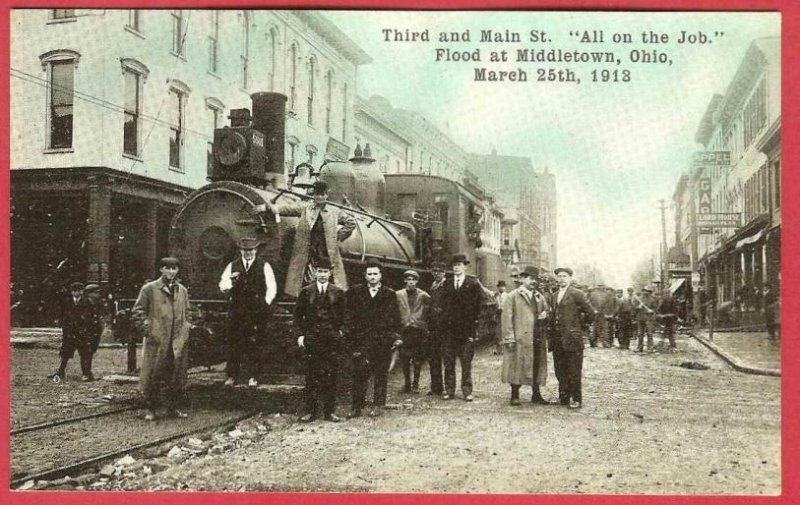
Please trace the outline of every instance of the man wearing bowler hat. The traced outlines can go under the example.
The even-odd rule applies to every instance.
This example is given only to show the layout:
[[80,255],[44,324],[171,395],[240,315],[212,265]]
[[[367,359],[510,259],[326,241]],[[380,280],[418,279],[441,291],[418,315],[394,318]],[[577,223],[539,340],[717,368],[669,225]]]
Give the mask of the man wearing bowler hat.
[[589,303],[584,292],[571,285],[573,272],[571,268],[562,267],[554,269],[560,289],[551,295],[550,306],[552,310],[549,348],[553,354],[553,361],[556,375],[559,385],[559,400],[561,404],[576,409],[582,407],[582,367],[584,347],[583,334],[581,322],[584,317],[594,317],[597,313]]
[[174,257],[165,257],[160,260],[160,278],[143,285],[132,311],[132,317],[144,336],[140,386],[145,398],[146,408],[145,420],[152,422],[163,399],[167,406],[167,416],[181,418],[187,415],[176,408],[180,395],[185,388],[188,364],[190,323],[186,319],[190,304],[187,289],[176,280],[180,262]]
[[337,376],[337,358],[341,342],[341,336],[344,325],[345,295],[344,291],[329,282],[332,266],[328,258],[321,258],[316,265],[316,282],[303,288],[298,298],[294,313],[296,325],[300,333],[297,340],[298,346],[306,352],[305,415],[301,416],[300,422],[310,422],[316,418],[318,399],[322,404],[324,419],[333,422],[339,422],[340,418],[334,414]]
[[466,255],[462,253],[453,254],[450,264],[454,275],[444,282],[441,301],[442,307],[444,361],[445,365],[445,392],[442,399],[449,400],[454,397],[456,385],[455,364],[457,358],[461,365],[461,388],[465,401],[473,401],[471,369],[475,343],[477,339],[476,329],[482,303],[483,289],[479,282],[473,277],[466,275],[466,266],[470,263]]
[[243,237],[238,240],[239,257],[227,265],[220,278],[219,289],[230,296],[227,350],[226,385],[234,385],[249,378],[248,385],[254,387],[258,385],[255,375],[254,357],[258,354],[253,351],[258,348],[258,338],[268,316],[268,308],[276,296],[277,288],[273,270],[270,264],[257,256],[258,240],[250,237]]
[[275,207],[280,215],[299,217],[293,241],[292,253],[287,273],[284,290],[287,295],[297,297],[304,283],[306,273],[320,258],[326,258],[331,262],[333,283],[347,291],[347,281],[338,243],[348,238],[356,227],[356,220],[350,213],[334,205],[328,205],[328,185],[323,181],[316,181],[313,185],[313,199],[311,203],[286,204]]

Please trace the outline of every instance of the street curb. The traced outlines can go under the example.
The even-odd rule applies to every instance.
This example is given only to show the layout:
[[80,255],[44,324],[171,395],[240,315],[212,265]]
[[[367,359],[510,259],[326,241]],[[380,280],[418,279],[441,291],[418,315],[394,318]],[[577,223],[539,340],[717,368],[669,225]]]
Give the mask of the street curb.
[[690,336],[691,336],[707,347],[729,364],[737,371],[750,374],[780,377],[781,375],[781,370],[753,367],[742,364],[739,360],[727,352],[711,341],[706,338],[690,332]]

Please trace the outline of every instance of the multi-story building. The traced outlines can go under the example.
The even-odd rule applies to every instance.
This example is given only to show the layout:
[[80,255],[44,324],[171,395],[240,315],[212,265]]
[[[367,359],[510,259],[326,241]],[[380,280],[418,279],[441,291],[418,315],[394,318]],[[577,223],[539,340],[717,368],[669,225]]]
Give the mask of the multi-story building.
[[472,154],[470,169],[480,177],[481,181],[497,194],[502,194],[507,203],[517,209],[520,251],[520,266],[533,265],[544,271],[551,270],[556,266],[557,235],[556,219],[557,211],[554,175],[546,169],[542,172],[535,171],[529,158],[505,155],[498,155],[494,149],[490,155]]
[[[745,314],[759,309],[763,301],[760,294],[766,284],[774,291],[778,289],[780,266],[780,160],[781,156],[780,137],[781,114],[780,87],[780,39],[775,37],[757,39],[751,44],[725,94],[713,96],[696,135],[696,141],[707,151],[729,153],[730,166],[693,167],[690,176],[690,186],[698,207],[704,204],[714,214],[728,213],[736,217],[738,226],[704,228],[696,225],[696,263],[707,294],[722,310]],[[700,210],[694,216],[701,218]]]
[[355,130],[354,139],[356,143],[362,146],[370,145],[372,156],[383,173],[408,173],[413,163],[411,158],[414,151],[414,144],[406,135],[403,130],[391,117],[392,107],[388,100],[379,96],[374,96],[367,100],[358,95],[355,106]]
[[347,158],[354,145],[354,111],[357,67],[370,62],[369,56],[321,14],[307,11],[71,10],[14,10],[11,15],[11,210],[12,254],[11,277],[15,324],[49,324],[56,313],[56,295],[71,281],[99,282],[115,296],[132,296],[144,280],[153,276],[157,257],[167,253],[167,238],[171,214],[187,193],[205,183],[214,128],[224,125],[229,109],[249,108],[251,92],[274,91],[287,95],[286,172],[305,160],[318,167],[324,157]]

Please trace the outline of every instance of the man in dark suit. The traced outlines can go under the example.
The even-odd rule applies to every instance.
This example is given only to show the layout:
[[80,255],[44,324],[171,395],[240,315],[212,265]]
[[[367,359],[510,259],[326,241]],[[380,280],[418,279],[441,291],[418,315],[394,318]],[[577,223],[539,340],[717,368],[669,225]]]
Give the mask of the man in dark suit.
[[61,382],[65,377],[66,366],[77,350],[79,354],[83,381],[85,382],[93,380],[92,371],[92,346],[91,323],[93,306],[84,294],[84,285],[79,282],[75,282],[70,285],[70,296],[63,301],[60,323],[62,327],[62,341],[59,355],[61,359],[58,370],[48,377],[55,383]]
[[429,290],[430,295],[429,326],[428,354],[430,373],[430,385],[429,396],[442,395],[444,390],[443,383],[443,369],[442,365],[443,349],[443,341],[446,330],[442,315],[442,295],[444,291],[445,275],[445,265],[439,261],[432,264],[431,269],[434,281]]
[[257,256],[257,249],[260,244],[256,238],[245,237],[239,240],[240,257],[228,264],[221,276],[219,287],[222,292],[230,295],[229,321],[228,334],[227,379],[225,384],[231,386],[249,378],[248,385],[254,387],[258,385],[255,376],[255,368],[253,362],[253,351],[258,344],[258,338],[265,319],[268,315],[268,307],[276,296],[277,290],[274,274],[270,264]]
[[561,268],[555,269],[560,289],[551,295],[551,304],[552,312],[549,348],[553,353],[553,359],[556,376],[559,383],[559,400],[562,405],[567,405],[571,408],[580,408],[582,404],[581,382],[584,345],[581,323],[582,318],[596,315],[596,311],[590,305],[584,292],[570,286],[573,272],[570,268]]
[[656,312],[663,326],[663,334],[662,341],[667,338],[671,350],[676,349],[676,343],[674,335],[674,325],[677,318],[677,305],[668,288],[664,288],[656,309]]
[[[381,264],[372,258],[366,265],[365,272],[366,284],[355,287],[347,292],[346,311],[346,324],[348,341],[354,361],[354,370],[352,400],[352,409],[347,418],[359,417],[365,404],[367,385],[370,377],[374,378],[373,403],[378,408],[386,406],[388,374],[392,350],[403,343],[397,336],[400,329],[400,316],[396,294],[393,290],[381,284]],[[372,410],[371,415],[379,415],[377,410]]]
[[343,290],[329,282],[332,268],[330,260],[323,258],[316,263],[316,282],[302,289],[295,306],[294,319],[299,331],[298,346],[306,351],[305,415],[299,421],[310,422],[316,418],[317,398],[322,402],[324,419],[333,422],[339,422],[340,418],[334,414],[335,407],[337,360],[341,334],[344,324],[344,310],[345,296]]
[[461,387],[465,401],[473,401],[471,368],[475,345],[477,320],[482,304],[483,289],[475,278],[466,275],[466,265],[470,263],[464,253],[456,253],[451,260],[453,276],[444,282],[441,295],[442,315],[445,331],[443,335],[445,372],[445,393],[441,399],[449,400],[454,397],[456,384],[455,369],[456,357],[461,363]]

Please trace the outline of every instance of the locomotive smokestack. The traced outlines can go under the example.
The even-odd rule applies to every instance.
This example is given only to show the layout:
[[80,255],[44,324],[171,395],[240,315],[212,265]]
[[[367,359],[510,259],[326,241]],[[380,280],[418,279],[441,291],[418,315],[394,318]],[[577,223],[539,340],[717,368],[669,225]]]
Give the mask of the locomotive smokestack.
[[253,128],[263,133],[266,153],[265,176],[266,180],[272,180],[275,187],[285,187],[284,153],[286,116],[285,112],[286,96],[279,93],[259,92],[251,95],[252,103]]

